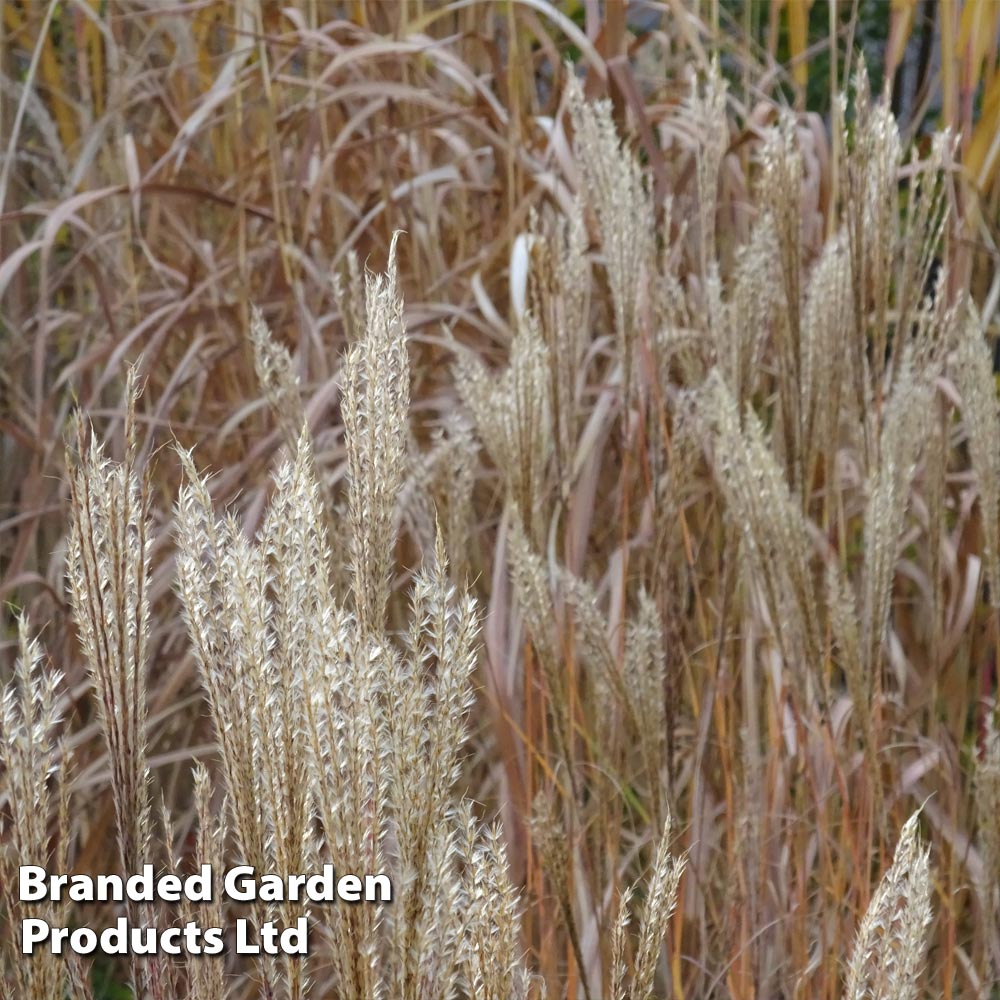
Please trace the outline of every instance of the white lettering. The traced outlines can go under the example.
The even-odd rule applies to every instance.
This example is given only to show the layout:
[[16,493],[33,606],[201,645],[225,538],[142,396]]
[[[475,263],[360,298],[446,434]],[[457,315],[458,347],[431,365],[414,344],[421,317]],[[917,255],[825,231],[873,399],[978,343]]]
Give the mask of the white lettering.
[[21,953],[25,955],[32,955],[34,946],[48,939],[50,935],[50,929],[47,921],[37,918],[29,918],[22,921],[22,934]]
[[226,872],[224,880],[224,891],[229,898],[237,902],[250,902],[256,898],[256,889],[253,878],[254,870],[253,866],[238,866]]
[[45,869],[40,866],[26,865],[19,868],[19,897],[22,902],[32,902],[39,901],[45,898],[47,894]]
[[362,881],[358,876],[351,874],[343,875],[338,881],[337,886],[337,891],[340,898],[347,902],[357,902],[361,901],[362,895]]

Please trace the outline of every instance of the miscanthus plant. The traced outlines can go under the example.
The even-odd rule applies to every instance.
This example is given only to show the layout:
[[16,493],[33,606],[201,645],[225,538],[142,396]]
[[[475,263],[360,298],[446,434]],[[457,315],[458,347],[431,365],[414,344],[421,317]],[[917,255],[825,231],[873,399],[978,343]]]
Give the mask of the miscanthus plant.
[[[177,588],[219,746],[218,786],[214,798],[203,768],[193,775],[200,829],[197,862],[245,864],[283,876],[316,870],[325,860],[366,873],[390,872],[395,882],[396,905],[334,908],[308,961],[263,958],[247,975],[264,997],[527,997],[530,983],[517,930],[520,906],[499,832],[479,822],[454,789],[464,749],[480,626],[475,601],[452,582],[440,536],[412,580],[409,629],[392,635],[386,622],[395,537],[394,512],[402,482],[409,386],[407,350],[392,256],[387,275],[367,279],[365,332],[345,358],[343,404],[349,460],[348,514],[350,594],[335,595],[331,579],[331,549],[309,433],[304,425],[276,474],[274,492],[261,530],[252,539],[233,516],[218,513],[192,455],[179,453],[186,480],[176,501]],[[172,853],[170,822],[154,823],[147,764],[146,649],[149,637],[147,488],[134,460],[134,380],[129,377],[125,461],[112,463],[81,425],[75,448],[67,580],[107,747],[122,871],[133,872]],[[42,669],[42,653],[22,621],[18,669],[2,701],[4,792],[10,811],[4,837],[4,891],[11,942],[22,908],[14,898],[17,864],[33,861],[66,871],[70,829],[65,755],[58,743],[58,675]],[[137,997],[211,999],[246,990],[241,976],[224,975],[218,962],[196,958],[188,971],[155,956],[132,961],[130,978]],[[20,958],[16,944],[7,949],[18,997],[52,999],[79,971],[58,958]],[[256,905],[252,919],[290,924],[305,911],[299,904]],[[135,926],[170,924],[171,914],[133,909],[127,915]],[[256,331],[262,374],[288,380],[263,348],[267,334]],[[56,806],[60,848],[50,857],[47,825]],[[65,908],[52,907],[52,923],[65,923]]]
[[[1000,975],[997,807],[1000,769],[995,701],[971,699],[956,670],[989,681],[971,635],[997,635],[1000,425],[983,325],[948,264],[950,140],[942,136],[906,159],[890,111],[870,96],[863,73],[838,113],[835,188],[810,187],[807,138],[798,119],[781,116],[751,144],[747,220],[725,227],[718,193],[735,168],[727,90],[713,72],[678,111],[693,183],[684,199],[666,199],[616,125],[611,104],[587,102],[573,79],[559,126],[573,157],[577,193],[540,206],[513,247],[514,317],[499,367],[456,339],[435,343],[455,354],[451,386],[424,403],[441,417],[430,433],[409,399],[415,379],[393,239],[384,275],[351,264],[336,289],[347,334],[334,445],[313,435],[292,356],[254,312],[247,343],[283,443],[260,518],[219,506],[197,450],[176,449],[182,479],[172,511],[158,506],[138,444],[136,377],[127,379],[123,460],[113,462],[81,417],[70,445],[71,528],[66,548],[67,587],[105,749],[120,868],[248,865],[283,877],[334,865],[393,877],[394,902],[310,911],[302,903],[255,904],[252,922],[313,920],[309,958],[129,960],[127,975],[135,995],[156,1000],[238,997],[386,1000],[817,996],[916,998],[946,979],[951,995],[987,996]],[[72,867],[77,826],[59,678],[23,619],[0,717],[5,994],[37,1000],[89,990],[79,962],[18,954],[16,924],[26,911],[12,893],[17,863]],[[190,773],[192,830],[150,774],[153,514],[172,521],[173,585],[212,731],[214,754]],[[190,910],[130,906],[130,924],[161,927],[191,918]],[[970,889],[960,905],[938,896],[931,861]],[[941,932],[957,958],[928,972],[928,938]],[[61,924],[80,916],[51,906],[40,914]]]
[[[617,864],[670,814],[684,818],[690,852],[660,989],[688,995],[894,996],[920,996],[933,892],[905,801],[929,796],[922,819],[981,891],[949,925],[963,943],[961,969],[937,971],[974,997],[997,981],[993,815],[980,806],[977,836],[957,838],[953,819],[992,795],[996,701],[989,642],[995,641],[998,421],[989,352],[961,273],[951,272],[952,141],[937,135],[920,156],[904,150],[889,107],[871,96],[863,69],[838,109],[832,189],[816,186],[814,133],[792,115],[776,116],[747,155],[732,138],[729,95],[716,73],[694,88],[675,132],[688,142],[675,177],[695,176],[681,201],[649,170],[616,127],[611,103],[588,103],[573,80],[565,94],[580,189],[575,204],[537,214],[512,257],[511,279],[524,274],[507,362],[495,370],[461,347],[454,380],[500,485],[496,564],[508,570],[509,587],[492,594],[491,658],[500,727],[525,725],[546,766],[505,767],[509,798],[544,802],[530,827],[541,863],[526,875],[544,904],[538,922],[558,921],[569,942],[571,983],[584,994],[616,994],[625,920],[614,908],[625,887]],[[889,855],[901,826],[902,840],[886,884],[873,898],[865,873]],[[734,220],[720,194],[736,175],[746,185],[747,217]],[[937,767],[944,730],[967,756]],[[846,985],[839,973],[855,927],[859,936]],[[562,969],[540,946],[540,964],[551,982]],[[700,973],[684,967],[685,953],[708,964]]]

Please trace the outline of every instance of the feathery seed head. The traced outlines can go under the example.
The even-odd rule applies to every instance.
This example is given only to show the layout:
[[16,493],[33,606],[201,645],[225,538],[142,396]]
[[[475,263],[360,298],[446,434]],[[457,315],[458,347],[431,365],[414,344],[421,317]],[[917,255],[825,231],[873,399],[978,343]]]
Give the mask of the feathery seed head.
[[845,997],[849,1000],[914,1000],[918,995],[918,980],[927,926],[931,923],[930,894],[931,887],[928,851],[921,846],[918,830],[919,811],[904,824],[893,862],[872,898],[858,931],[854,951],[849,964]]

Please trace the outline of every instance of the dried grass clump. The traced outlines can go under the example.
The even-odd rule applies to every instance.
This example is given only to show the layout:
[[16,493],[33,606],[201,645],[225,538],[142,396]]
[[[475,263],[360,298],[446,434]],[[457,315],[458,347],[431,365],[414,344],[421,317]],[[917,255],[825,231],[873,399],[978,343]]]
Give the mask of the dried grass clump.
[[[280,468],[258,541],[248,539],[234,518],[216,521],[208,489],[185,452],[180,455],[190,478],[178,501],[180,589],[221,749],[226,792],[240,856],[259,870],[293,875],[325,859],[371,873],[390,870],[395,878],[396,905],[343,907],[330,916],[329,945],[338,995],[359,997],[449,995],[462,980],[469,940],[480,931],[461,920],[467,865],[479,869],[496,853],[455,822],[455,794],[479,630],[475,603],[451,584],[442,536],[412,584],[409,634],[402,645],[387,631],[396,502],[401,486],[409,392],[407,350],[392,255],[388,273],[367,278],[367,331],[351,348],[344,369],[344,411],[349,481],[351,609],[340,607],[330,585],[330,551],[309,433],[303,428],[294,457]],[[306,996],[308,989],[301,962],[286,961],[280,971],[262,963],[261,975],[267,995]],[[482,919],[492,929],[517,906],[499,858],[491,862],[491,892],[506,896],[482,901]],[[502,967],[490,961],[474,975],[484,996],[503,995],[502,984],[521,968],[510,929]],[[291,906],[278,914],[285,925],[298,917]]]
[[[138,873],[153,856],[152,804],[149,786],[146,681],[150,617],[149,597],[148,486],[136,468],[135,408],[138,391],[134,368],[129,372],[125,396],[125,459],[121,464],[108,460],[92,435],[88,442],[81,417],[77,417],[77,456],[69,460],[72,522],[67,555],[67,582],[77,630],[97,699],[99,721],[109,759],[119,857],[122,873]],[[130,956],[130,977],[134,993],[159,1000],[176,994],[173,966],[156,954],[145,960]],[[129,922],[136,927],[156,926],[152,906],[129,901],[127,907]]]
[[963,325],[953,364],[955,382],[963,402],[963,412],[972,466],[976,474],[983,536],[983,558],[991,605],[996,605],[1000,598],[1000,543],[998,536],[1000,520],[1000,422],[997,411],[996,392],[989,349],[983,340],[980,324],[972,314]]
[[[948,428],[961,411],[977,476],[985,555],[996,531],[988,457],[998,424],[983,339],[944,263],[930,276],[948,229],[948,139],[935,139],[925,160],[910,159],[902,195],[903,148],[894,119],[860,74],[844,119],[852,124],[834,139],[841,170],[825,224],[816,225],[809,124],[784,114],[755,147],[751,183],[758,211],[742,245],[720,244],[720,182],[737,167],[726,140],[724,89],[712,75],[685,108],[697,178],[684,222],[652,237],[656,215],[638,153],[618,137],[611,104],[587,105],[574,81],[566,91],[606,296],[591,307],[592,347],[573,376],[542,354],[532,369],[538,387],[549,364],[550,399],[592,399],[590,418],[562,424],[558,453],[572,456],[570,479],[549,469],[531,505],[514,488],[530,454],[539,468],[547,453],[506,445],[531,440],[539,423],[525,420],[513,388],[489,395],[483,371],[463,362],[458,389],[508,490],[502,552],[509,567],[510,593],[493,594],[491,663],[512,685],[529,752],[544,760],[506,768],[510,799],[536,802],[530,831],[542,864],[538,890],[569,937],[572,963],[542,962],[548,979],[627,996],[623,950],[632,897],[608,856],[670,814],[688,816],[691,851],[680,941],[727,970],[715,978],[669,969],[675,987],[709,996],[724,978],[734,996],[789,992],[806,977],[819,996],[840,992],[832,961],[848,925],[802,887],[812,880],[869,895],[846,858],[871,865],[887,848],[902,794],[936,790],[958,802],[971,791],[971,775],[945,778],[929,761],[926,708],[914,707],[957,654],[980,599],[977,559],[958,547],[973,504],[961,496],[962,439]],[[894,989],[919,990],[922,937],[930,912],[925,857],[902,853],[891,877],[914,879],[915,927],[902,958],[880,948]],[[796,905],[824,928],[820,940],[777,928]],[[522,332],[556,313],[547,290],[518,319]],[[536,235],[538,287],[552,287],[545,234]],[[516,385],[524,364],[517,340],[498,386]],[[965,967],[989,976],[990,931]],[[511,666],[509,632],[526,640],[520,669]],[[951,838],[937,809],[927,808],[937,838]],[[907,731],[924,754],[893,741]],[[612,920],[608,899],[626,900]]]
[[[683,2],[640,28],[627,5],[583,4],[578,20],[548,2],[332,6],[288,0],[281,9],[198,5],[167,10],[7,5],[0,87],[12,156],[0,165],[2,314],[0,592],[26,609],[0,643],[0,849],[4,942],[22,912],[8,890],[18,857],[88,871],[237,864],[288,875],[324,864],[392,875],[392,905],[319,908],[258,904],[251,920],[313,921],[309,959],[106,962],[96,969],[144,1000],[492,1000],[917,996],[989,997],[1000,976],[997,860],[998,418],[989,344],[998,289],[991,257],[969,246],[970,193],[955,158],[968,136],[911,141],[860,66],[831,120],[771,99],[786,70],[731,48]],[[0,981],[7,997],[87,995],[86,968],[44,958],[29,964],[5,944]],[[192,919],[187,908],[132,907],[131,922],[162,927]],[[116,910],[72,908],[52,920],[103,924]],[[51,55],[76,53],[72,104]],[[49,665],[27,624],[48,621]],[[226,904],[196,915],[223,925],[237,915]]]
[[[348,520],[353,528],[351,609],[339,606],[330,583],[331,556],[310,434],[303,426],[294,453],[275,473],[275,489],[257,537],[250,538],[234,514],[217,518],[209,488],[188,450],[177,450],[187,480],[176,501],[178,591],[217,739],[221,786],[200,763],[193,773],[198,830],[193,861],[212,863],[218,877],[228,862],[284,876],[315,870],[323,860],[364,873],[391,872],[396,905],[342,907],[330,912],[311,961],[261,956],[255,972],[239,968],[235,979],[218,960],[194,958],[187,968],[155,958],[131,962],[134,993],[157,1000],[241,994],[254,981],[261,997],[397,997],[414,1000],[427,996],[527,997],[531,976],[522,963],[518,932],[519,894],[511,883],[499,832],[484,827],[458,792],[480,624],[475,601],[451,582],[442,534],[411,584],[410,627],[402,638],[387,631],[386,613],[405,430],[408,388],[406,339],[391,257],[386,277],[368,277],[367,330],[346,360],[344,393],[350,466]],[[137,469],[134,442],[135,381],[127,387],[126,462],[115,465],[80,435],[82,457],[73,485],[74,524],[69,547],[69,580],[108,747],[123,871],[133,872],[165,850],[175,871],[170,822],[160,845],[150,815],[146,678],[149,629],[146,481]],[[59,804],[60,851],[51,860],[61,872],[68,868],[70,794],[57,735],[56,691],[61,677],[41,671],[41,653],[22,623],[18,674],[3,698],[3,754],[12,824],[3,860],[9,889],[15,884],[14,858],[39,858],[56,797]],[[53,996],[76,968],[45,956],[35,963],[11,962],[13,981],[24,997]],[[252,920],[289,926],[307,912],[302,903],[253,905]],[[142,906],[128,912],[135,925],[171,924],[170,912]],[[19,919],[25,909],[6,892],[6,919]],[[66,922],[66,905],[44,909],[53,924]],[[228,916],[217,898],[208,916],[222,927]]]
[[[630,1000],[650,1000],[654,995],[653,985],[661,942],[667,931],[668,923],[676,905],[679,886],[685,865],[684,859],[676,859],[670,853],[671,824],[668,818],[663,830],[646,890],[646,901],[639,927],[639,940],[635,963],[635,969],[629,991]],[[626,893],[622,898],[626,905],[630,894]]]
[[582,174],[581,181],[597,220],[614,310],[614,324],[623,371],[623,382],[631,391],[637,339],[649,319],[643,314],[650,274],[657,257],[654,229],[655,209],[640,164],[622,145],[613,122],[610,102],[586,103],[575,77],[570,77],[568,99],[576,135],[577,152]]
[[[41,644],[30,636],[28,622],[22,617],[17,620],[18,651],[12,679],[4,686],[0,703],[0,789],[7,813],[0,826],[0,892],[7,926],[2,953],[6,975],[0,982],[0,993],[10,1000],[46,1000],[70,990],[83,998],[90,995],[80,963],[64,960],[44,951],[34,956],[22,956],[13,927],[25,918],[39,918],[55,925],[64,925],[69,913],[69,902],[22,903],[17,894],[19,865],[38,865],[65,872],[70,848],[70,828],[68,754],[58,735],[61,721],[58,698],[63,676],[56,670],[44,668]],[[49,825],[55,818],[57,831],[54,849],[50,849]]]
[[305,419],[298,380],[295,374],[292,359],[285,347],[273,338],[258,308],[251,311],[249,338],[252,350],[256,377],[270,408],[276,417],[286,442],[290,444],[294,443]]
[[[785,663],[814,663],[819,659],[822,640],[809,562],[812,548],[803,518],[754,412],[747,414],[744,427],[734,401],[722,380],[712,373],[707,380],[696,405],[708,437],[713,442],[715,471],[734,521],[741,534],[750,582],[760,580]],[[806,683],[814,676],[807,670],[804,675]]]
[[553,441],[550,367],[553,363],[552,355],[532,321],[519,328],[511,347],[509,367],[499,376],[492,376],[476,358],[461,358],[456,369],[455,379],[463,400],[473,415],[477,429],[493,461],[504,473],[508,492],[522,521],[535,539],[541,528],[537,516],[549,486],[547,472]]
[[854,951],[848,966],[846,996],[852,1000],[861,1000],[868,997],[887,1000],[911,1000],[919,995],[918,971],[923,962],[926,930],[931,921],[929,860],[927,852],[921,846],[917,828],[919,816],[915,814],[903,827],[892,865],[885,875],[870,903],[858,931]]

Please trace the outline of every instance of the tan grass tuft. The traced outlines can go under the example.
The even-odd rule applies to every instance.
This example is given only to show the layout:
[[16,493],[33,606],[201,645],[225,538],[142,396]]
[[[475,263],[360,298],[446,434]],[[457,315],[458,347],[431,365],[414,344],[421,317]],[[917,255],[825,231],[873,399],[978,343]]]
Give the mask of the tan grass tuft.
[[848,1000],[914,1000],[919,994],[919,974],[924,958],[923,950],[927,928],[931,921],[930,897],[931,887],[928,852],[922,848],[917,827],[920,814],[914,814],[903,827],[892,865],[883,878],[871,901],[858,930],[853,953],[848,968],[845,996]]
[[395,248],[398,234],[393,237],[386,275],[367,275],[366,292],[367,327],[364,337],[352,344],[344,364],[342,406],[348,455],[349,495],[354,607],[362,628],[373,635],[382,629],[391,585],[395,508],[405,469],[405,431],[409,405],[409,366],[401,302],[396,284]]
[[991,605],[1000,606],[1000,541],[998,537],[998,519],[1000,515],[1000,418],[997,411],[996,390],[993,374],[991,353],[982,336],[980,325],[975,315],[970,315],[962,327],[962,334],[954,358],[954,378],[963,402],[963,413],[973,468],[976,473],[984,541],[983,558]]
[[[8,814],[0,818],[0,900],[6,932],[1,952],[14,986],[0,980],[3,995],[20,1000],[50,1000],[77,985],[65,960],[41,948],[33,957],[20,954],[18,926],[23,918],[37,917],[55,926],[63,926],[70,910],[66,902],[23,903],[16,895],[19,865],[41,865],[48,870],[65,871],[69,849],[69,800],[67,750],[60,737],[62,720],[58,703],[63,677],[58,671],[46,668],[40,643],[31,637],[27,620],[21,615],[17,622],[18,651],[12,678],[0,691],[0,801]],[[57,818],[55,849],[50,851],[50,824]]]

